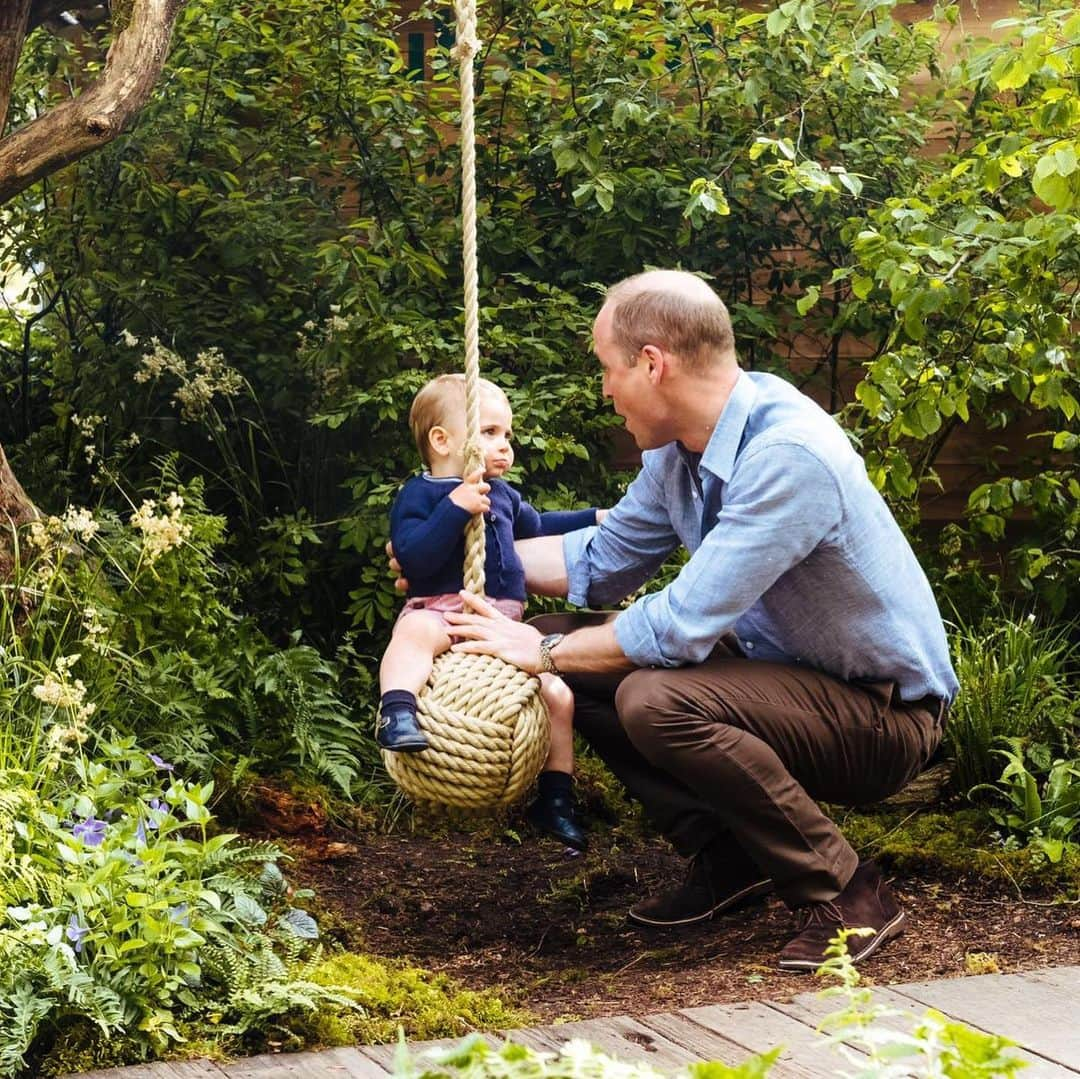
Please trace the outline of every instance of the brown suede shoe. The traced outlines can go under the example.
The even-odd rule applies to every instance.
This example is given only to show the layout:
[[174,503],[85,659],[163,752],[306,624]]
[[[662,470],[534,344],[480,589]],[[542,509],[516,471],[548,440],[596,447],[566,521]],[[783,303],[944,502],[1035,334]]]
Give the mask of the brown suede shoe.
[[857,963],[870,956],[883,944],[903,932],[905,916],[889,886],[885,883],[876,864],[869,860],[860,863],[845,889],[831,901],[810,904],[797,910],[799,919],[797,934],[780,952],[779,969],[794,971],[816,971],[825,960],[827,947],[841,928],[869,928],[875,930],[872,935],[848,938],[848,945],[851,961]]
[[691,859],[685,879],[679,886],[646,898],[629,909],[629,919],[635,923],[653,928],[675,928],[701,922],[759,899],[773,890],[773,884],[744,855],[724,858],[711,853],[707,847]]

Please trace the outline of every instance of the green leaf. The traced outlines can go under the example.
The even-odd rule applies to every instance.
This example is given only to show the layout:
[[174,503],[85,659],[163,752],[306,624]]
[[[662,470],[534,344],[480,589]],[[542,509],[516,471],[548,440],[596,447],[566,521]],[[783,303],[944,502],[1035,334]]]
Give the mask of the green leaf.
[[873,287],[873,279],[862,275],[855,275],[851,280],[851,286],[852,292],[859,300],[865,300],[870,293]]
[[781,35],[790,25],[791,19],[784,14],[778,7],[768,15],[766,22],[766,29],[769,36],[774,37]]
[[864,379],[854,388],[856,397],[874,419],[881,415],[883,400],[879,391],[871,382]]
[[816,305],[820,297],[820,291],[818,286],[813,285],[808,288],[806,292],[796,303],[796,308],[800,316],[805,315],[812,308]]

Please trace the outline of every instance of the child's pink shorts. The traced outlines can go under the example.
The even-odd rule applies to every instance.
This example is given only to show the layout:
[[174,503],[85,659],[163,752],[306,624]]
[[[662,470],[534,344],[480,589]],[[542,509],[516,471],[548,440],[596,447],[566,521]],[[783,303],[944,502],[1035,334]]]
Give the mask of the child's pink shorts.
[[[457,613],[464,611],[464,604],[458,592],[424,597],[416,597],[408,600],[399,614],[397,621],[414,611],[425,610],[441,615],[451,612]],[[485,596],[485,601],[511,620],[519,621],[523,618],[524,602],[508,599],[493,599]],[[449,627],[450,623],[443,617],[443,624]]]

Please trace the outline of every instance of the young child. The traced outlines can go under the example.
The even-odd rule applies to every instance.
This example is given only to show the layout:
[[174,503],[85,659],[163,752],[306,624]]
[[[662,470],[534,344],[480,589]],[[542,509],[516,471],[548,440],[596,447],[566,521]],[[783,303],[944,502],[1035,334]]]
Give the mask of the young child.
[[[408,480],[397,495],[390,517],[393,550],[409,583],[409,598],[397,621],[379,670],[381,698],[377,742],[385,750],[417,753],[429,745],[416,720],[416,696],[430,677],[433,659],[451,646],[451,631],[443,612],[461,611],[466,524],[475,513],[486,515],[485,586],[487,600],[506,616],[520,621],[526,596],[524,569],[514,549],[515,539],[561,534],[598,523],[604,512],[595,510],[539,513],[501,478],[513,465],[511,408],[504,392],[491,382],[480,381],[480,448],[485,466],[468,477],[463,476],[466,427],[464,375],[450,373],[431,380],[416,395],[409,414],[410,426],[426,471]],[[573,746],[572,741],[573,695],[563,681],[551,674],[542,674],[541,691],[550,716],[550,752],[539,780],[539,796],[526,813],[531,824],[576,850],[586,849],[586,837],[575,821],[572,793]]]

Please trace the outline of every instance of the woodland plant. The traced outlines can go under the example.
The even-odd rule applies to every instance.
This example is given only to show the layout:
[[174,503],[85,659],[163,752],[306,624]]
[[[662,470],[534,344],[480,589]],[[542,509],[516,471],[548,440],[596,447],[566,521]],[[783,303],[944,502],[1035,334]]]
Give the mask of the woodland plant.
[[233,604],[238,600],[231,580],[214,559],[224,537],[224,519],[206,512],[200,482],[180,486],[171,462],[165,462],[158,488],[132,505],[125,520],[112,511],[75,508],[31,524],[23,533],[15,575],[3,591],[0,606],[6,646],[0,662],[10,674],[0,698],[0,766],[23,769],[30,778],[55,768],[56,754],[82,744],[93,721],[138,737],[140,744],[205,776],[218,766],[243,761],[247,768],[290,766],[336,787],[344,795],[359,793],[374,753],[340,694],[338,668],[295,637],[278,649]]
[[0,767],[0,835],[5,848],[0,865],[0,1075],[15,1075],[38,1048],[71,1023],[92,1023],[106,1033],[122,1034],[135,1052],[158,1054],[184,1039],[180,1029],[209,1024],[222,1035],[244,1031],[276,1015],[306,1008],[353,1006],[353,997],[310,979],[321,957],[315,920],[292,902],[307,896],[288,889],[276,863],[280,853],[271,844],[241,843],[234,834],[215,832],[208,804],[214,786],[180,780],[173,764],[138,747],[133,739],[80,732],[80,738],[46,757],[39,772]]
[[1037,773],[1045,777],[1055,757],[1075,758],[1080,752],[1080,710],[1075,693],[1080,673],[1080,654],[1073,639],[1073,626],[1041,626],[1033,616],[1016,618],[1000,613],[973,625],[961,624],[950,635],[953,662],[961,687],[946,724],[945,744],[953,766],[953,783],[962,794],[984,794],[999,777],[1005,765],[1003,753],[1010,751],[1028,760]]

